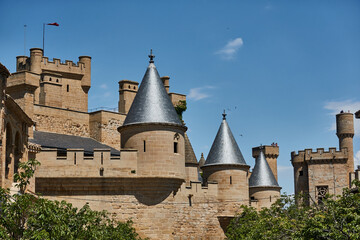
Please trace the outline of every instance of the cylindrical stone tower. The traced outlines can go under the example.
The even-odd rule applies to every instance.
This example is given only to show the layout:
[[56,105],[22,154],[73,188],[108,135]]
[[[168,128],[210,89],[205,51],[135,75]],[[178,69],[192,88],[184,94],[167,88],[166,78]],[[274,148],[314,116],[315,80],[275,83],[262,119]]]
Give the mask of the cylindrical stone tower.
[[88,92],[91,86],[91,57],[89,56],[80,56],[79,58],[79,62],[84,63],[85,67],[85,73],[81,81],[81,85],[85,93],[89,93]]
[[37,74],[41,74],[42,70],[41,69],[41,63],[43,55],[43,49],[37,48],[33,48],[31,49],[30,50],[30,71]]
[[238,146],[228,125],[226,119],[226,113],[223,114],[223,119],[217,134],[204,165],[201,167],[203,171],[203,177],[206,182],[218,182],[218,199],[221,201],[231,201],[231,204],[227,202],[224,208],[225,210],[229,210],[237,205],[247,205],[249,201],[248,178],[248,171],[250,167],[247,165]]
[[269,207],[280,197],[280,193],[281,187],[279,187],[278,183],[274,175],[270,166],[265,158],[264,149],[263,147],[259,147],[259,152],[257,155],[255,166],[249,180],[249,194],[251,199],[251,203],[256,202],[256,206],[259,210],[264,207]]
[[173,178],[185,180],[186,176],[185,171],[185,132],[187,128],[182,124],[169,98],[155,66],[153,60],[154,56],[150,54],[150,63],[129,111],[123,125],[118,128],[121,135],[121,147],[135,149],[138,151],[137,170],[138,177],[161,178]]
[[354,123],[353,121],[354,117],[352,113],[346,113],[342,112],[338,114],[337,113],[336,118],[337,131],[336,133],[339,139],[339,145],[340,149],[348,148],[347,149],[348,155],[348,159],[347,163],[348,171],[349,174],[353,172],[354,172],[354,160],[353,145],[354,127]]

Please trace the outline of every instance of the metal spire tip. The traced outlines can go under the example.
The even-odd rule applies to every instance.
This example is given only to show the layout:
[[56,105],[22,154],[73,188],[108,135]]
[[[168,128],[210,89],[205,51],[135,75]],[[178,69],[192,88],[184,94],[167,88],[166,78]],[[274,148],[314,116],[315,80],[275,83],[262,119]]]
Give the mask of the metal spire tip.
[[152,50],[151,48],[150,55],[147,56],[150,58],[149,64],[150,63],[154,63],[154,60],[153,60],[155,57],[155,55],[153,55]]

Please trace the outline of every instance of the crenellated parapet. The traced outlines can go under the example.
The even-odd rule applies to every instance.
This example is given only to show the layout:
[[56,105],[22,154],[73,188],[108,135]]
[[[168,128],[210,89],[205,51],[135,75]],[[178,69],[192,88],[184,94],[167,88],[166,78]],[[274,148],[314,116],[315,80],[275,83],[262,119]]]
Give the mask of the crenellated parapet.
[[326,150],[323,148],[317,148],[315,152],[313,149],[307,149],[296,152],[294,150],[291,154],[291,160],[292,164],[298,163],[302,163],[306,161],[310,162],[311,163],[316,163],[337,162],[342,162],[347,160],[348,158],[348,152],[346,148],[345,148],[338,150],[335,148],[328,148],[330,149]]

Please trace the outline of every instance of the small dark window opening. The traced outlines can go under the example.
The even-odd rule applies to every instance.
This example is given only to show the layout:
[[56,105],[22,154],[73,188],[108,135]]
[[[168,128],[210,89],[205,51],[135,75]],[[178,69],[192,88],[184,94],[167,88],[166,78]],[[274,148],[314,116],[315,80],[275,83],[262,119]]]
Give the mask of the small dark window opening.
[[143,145],[144,148],[144,152],[146,152],[146,141],[145,140],[143,141],[144,147]]
[[270,203],[272,200],[270,195],[270,197]]
[[57,84],[59,81],[59,79],[56,79]]
[[129,84],[128,88],[130,89],[131,87]]
[[52,81],[52,78],[50,78],[49,81]]
[[230,176],[230,184],[232,184],[232,176]]
[[303,170],[299,171],[299,176],[303,176],[303,171],[301,171]]
[[66,157],[67,155],[67,151],[64,149],[57,149],[57,156],[60,157]]
[[134,90],[136,90],[136,87],[134,85]]
[[103,165],[103,153],[101,153],[101,165]]
[[176,142],[174,142],[174,153],[178,153],[178,143]]
[[191,193],[189,196],[188,194],[189,204],[190,208],[192,205],[192,200],[191,199],[193,195]]
[[252,195],[251,200],[255,200],[255,196],[254,198]]
[[76,165],[76,151],[74,154],[74,165]]
[[69,84],[67,84],[67,92],[69,92]]
[[104,175],[104,168],[100,168],[100,173],[99,171],[101,177],[102,176]]

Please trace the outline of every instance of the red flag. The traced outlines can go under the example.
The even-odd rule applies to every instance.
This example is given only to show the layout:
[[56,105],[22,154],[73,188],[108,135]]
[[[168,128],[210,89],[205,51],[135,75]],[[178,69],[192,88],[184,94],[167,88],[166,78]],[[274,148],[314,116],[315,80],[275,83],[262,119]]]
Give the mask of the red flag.
[[46,25],[59,26],[59,24],[55,22],[53,23],[49,23]]

